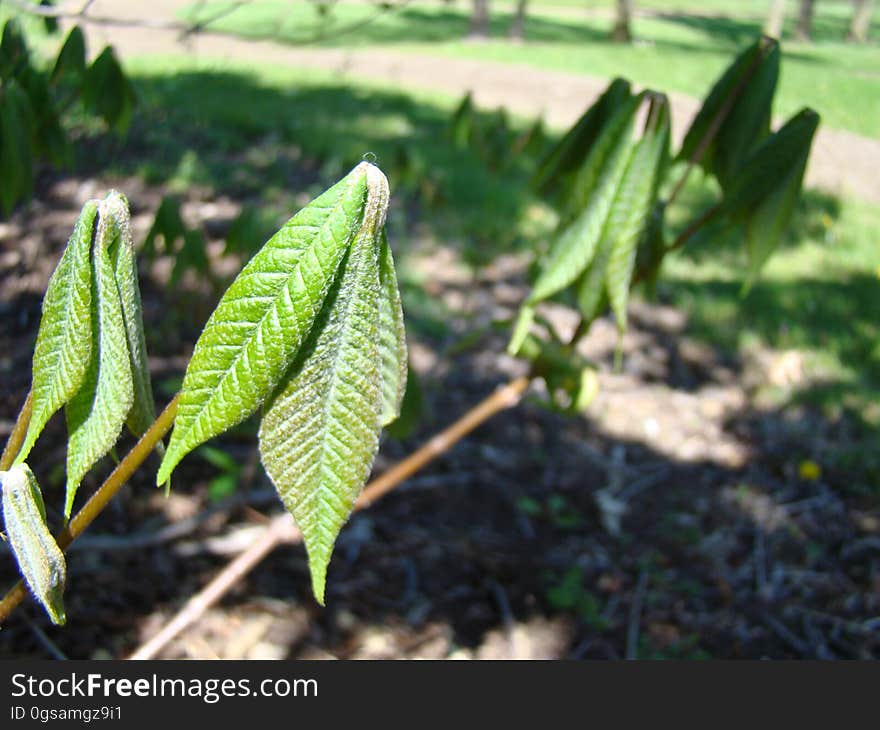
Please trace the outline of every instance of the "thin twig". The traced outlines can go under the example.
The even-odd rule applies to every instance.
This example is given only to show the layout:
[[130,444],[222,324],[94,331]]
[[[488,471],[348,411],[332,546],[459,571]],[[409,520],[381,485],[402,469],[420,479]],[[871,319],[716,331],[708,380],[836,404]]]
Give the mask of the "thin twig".
[[[81,509],[56,537],[57,544],[63,552],[94,520],[146,459],[170,428],[177,412],[179,395],[175,397],[146,432]],[[0,626],[28,594],[23,581],[19,581],[0,601]]]
[[[241,496],[236,496],[213,505],[193,516],[164,526],[159,529],[122,535],[108,534],[100,534],[84,535],[69,547],[68,552],[75,551],[112,552],[139,550],[155,547],[187,537],[198,530],[204,523],[217,514],[228,512],[240,506],[252,506],[273,503],[277,500],[277,492],[273,489],[263,489]],[[0,544],[0,552],[8,552],[9,548],[4,544]]]
[[642,609],[648,582],[648,573],[643,567],[640,572],[630,607],[628,626],[627,630],[626,653],[625,658],[628,660],[634,660],[638,658],[638,641],[640,629]]
[[25,437],[30,421],[32,409],[32,392],[29,392],[6,443],[0,459],[0,471],[8,470],[11,466],[20,449]]
[[[167,644],[198,619],[276,547],[282,544],[299,542],[302,536],[288,513],[273,519],[263,534],[224,568],[197,594],[188,600],[179,612],[154,636],[134,652],[129,659],[153,659]],[[516,378],[497,390],[454,423],[406,458],[367,485],[354,507],[356,511],[366,508],[430,462],[447,451],[467,434],[494,415],[517,404],[531,381],[524,376]]]

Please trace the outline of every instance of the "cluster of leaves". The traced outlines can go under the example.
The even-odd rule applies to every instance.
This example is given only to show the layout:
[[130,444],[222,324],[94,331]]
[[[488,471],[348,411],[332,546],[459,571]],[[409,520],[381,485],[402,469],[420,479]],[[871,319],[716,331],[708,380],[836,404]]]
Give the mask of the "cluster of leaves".
[[69,518],[78,488],[87,471],[113,448],[124,425],[135,435],[142,435],[154,420],[154,404],[147,362],[141,303],[127,201],[113,190],[102,200],[87,201],[46,291],[33,359],[30,420],[21,446],[10,471],[1,473],[4,496],[4,520],[11,544],[26,580],[55,622],[64,621],[60,600],[64,576],[63,557],[48,532],[40,490],[25,461],[51,416],[64,407],[69,435],[67,448],[65,514]]
[[381,428],[398,417],[406,382],[407,360],[402,311],[391,252],[383,232],[389,192],[384,174],[366,161],[294,216],[251,260],[227,290],[201,334],[185,374],[174,430],[156,481],[164,482],[185,454],[263,408],[259,437],[262,461],[281,498],[298,523],[307,548],[315,597],[323,604],[326,573],[335,539],[350,513],[373,464]]
[[[635,283],[656,278],[665,255],[686,239],[669,242],[664,215],[670,200],[662,196],[672,161],[700,165],[719,182],[723,198],[694,223],[693,230],[710,218],[745,232],[751,276],[755,276],[782,239],[799,196],[818,115],[804,108],[775,133],[770,130],[772,102],[779,73],[779,46],[773,39],[761,38],[744,51],[716,82],[691,125],[674,160],[670,159],[670,117],[667,96],[648,90],[634,94],[628,81],[617,78],[542,160],[533,178],[534,189],[558,210],[558,225],[546,253],[537,260],[537,275],[515,325],[508,351],[534,362],[536,374],[542,374],[559,350],[575,371],[590,365],[575,361],[574,344],[596,318],[610,307],[621,335],[627,328],[627,302]],[[538,305],[552,299],[576,306],[582,320],[570,342],[562,342],[551,326],[539,316]],[[589,377],[569,378],[563,383],[572,403],[584,408],[594,391]]]
[[69,165],[72,159],[72,146],[62,123],[62,115],[78,101],[85,112],[103,119],[110,128],[122,134],[128,128],[135,102],[134,90],[109,46],[91,63],[87,63],[85,38],[78,25],[72,28],[62,46],[52,67],[44,70],[29,48],[18,22],[13,18],[5,23],[0,40],[0,175],[4,183],[0,187],[0,210],[6,216],[18,202],[32,195],[35,163],[43,159],[56,166]]
[[[170,443],[159,468],[157,483],[167,483],[174,468],[187,453],[263,408],[259,434],[261,459],[281,498],[298,523],[308,550],[314,596],[323,604],[326,573],[335,541],[370,473],[382,428],[399,417],[406,388],[408,364],[403,315],[393,259],[384,231],[389,195],[387,180],[378,168],[365,161],[299,212],[263,246],[229,287],[203,330],[186,371]],[[78,485],[89,468],[112,448],[124,423],[138,436],[154,421],[153,400],[147,367],[140,301],[127,202],[113,191],[104,200],[87,202],[47,289],[33,363],[31,416],[21,447],[9,471],[1,472],[6,530],[23,577],[54,622],[63,623],[64,556],[49,532],[40,490],[25,460],[50,417],[64,406],[69,428],[65,514],[69,517]],[[179,218],[166,210],[160,235],[173,239],[180,225]]]

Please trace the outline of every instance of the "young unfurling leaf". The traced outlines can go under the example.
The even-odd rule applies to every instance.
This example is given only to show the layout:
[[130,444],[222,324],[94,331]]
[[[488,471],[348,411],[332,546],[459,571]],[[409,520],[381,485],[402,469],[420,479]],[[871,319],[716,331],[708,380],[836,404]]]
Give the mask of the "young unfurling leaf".
[[800,193],[814,135],[819,123],[819,114],[806,107],[759,145],[745,162],[726,192],[720,208],[728,220],[745,226],[749,257],[749,285],[753,282],[763,265],[776,248],[789,224]]
[[370,471],[378,443],[382,412],[382,388],[379,351],[379,325],[377,251],[372,235],[360,235],[351,248],[334,289],[329,293],[320,317],[288,379],[268,407],[259,430],[262,461],[284,503],[299,525],[308,552],[314,596],[323,605],[325,577],[335,539],[346,520]]
[[146,356],[139,290],[126,199],[113,190],[103,200],[87,202],[47,289],[33,360],[32,395],[32,417],[15,463],[23,463],[50,417],[65,405],[69,435],[67,459],[67,492],[65,512],[69,516],[78,486],[88,469],[113,447],[124,422],[135,435],[141,435],[152,422],[154,410]]
[[379,297],[379,351],[383,400],[381,424],[385,426],[396,420],[400,414],[402,401],[407,387],[408,365],[408,358],[402,307],[392,253],[384,232],[382,230],[378,261],[380,290]]
[[650,215],[655,203],[659,183],[664,173],[668,156],[670,129],[669,103],[665,96],[659,95],[654,98],[644,135],[633,151],[610,212],[605,235],[613,239],[610,249],[605,284],[610,304],[620,331],[626,330],[627,322],[627,305],[638,243],[647,229]]
[[16,464],[24,461],[51,416],[71,399],[81,387],[92,356],[92,339],[89,335],[91,330],[92,282],[90,259],[98,206],[97,201],[90,201],[85,204],[59,263],[50,279],[42,306],[42,315],[34,352],[32,372],[32,413],[24,441],[16,459]]
[[[678,159],[685,160],[695,156],[701,146],[700,165],[709,173],[714,174],[723,188],[728,186],[739,168],[752,150],[770,131],[771,108],[779,73],[781,52],[777,41],[763,36],[739,55],[714,85],[684,138]],[[708,134],[713,134],[707,144],[704,140]]]
[[289,369],[317,317],[341,263],[358,231],[365,207],[367,187],[367,163],[362,163],[341,181],[303,208],[254,256],[227,290],[199,337],[185,375],[172,437],[157,477],[158,484],[166,481],[179,461],[194,448],[247,418],[269,397]]
[[63,602],[63,593],[66,577],[66,564],[64,556],[47,527],[45,509],[39,486],[29,467],[24,463],[13,466],[9,471],[0,472],[0,484],[5,528],[10,546],[27,585],[46,611],[53,623],[63,625],[66,620]]
[[[133,402],[126,419],[126,425],[135,436],[141,436],[155,420],[155,408],[148,366],[141,299],[134,248],[127,203],[123,196],[112,191],[103,202],[102,209],[111,219],[116,228],[115,234],[116,242],[112,247],[113,270],[125,327],[133,389]],[[165,452],[160,442],[158,451],[161,455]]]
[[564,227],[552,245],[547,259],[529,297],[529,303],[534,304],[551,296],[567,287],[578,278],[591,262],[599,242],[622,176],[626,169],[633,143],[631,137],[632,126],[641,98],[636,96],[621,106],[602,131],[588,155],[584,165],[595,180],[589,185],[591,192],[583,209],[568,226]]
[[260,427],[260,448],[263,464],[301,530],[308,553],[314,596],[323,605],[326,573],[336,537],[351,511],[372,466],[382,425],[397,416],[405,387],[406,355],[402,316],[391,257],[383,229],[388,199],[387,181],[377,167],[367,167],[367,198],[363,213],[356,221],[356,234],[307,340],[267,408]]
[[82,386],[67,404],[66,413],[69,434],[65,515],[70,515],[76,492],[83,477],[92,465],[114,446],[134,401],[133,378],[125,320],[114,268],[114,249],[120,245],[118,227],[115,219],[117,202],[111,198],[100,203],[92,254],[92,302],[90,327],[86,334],[91,337],[91,356]]

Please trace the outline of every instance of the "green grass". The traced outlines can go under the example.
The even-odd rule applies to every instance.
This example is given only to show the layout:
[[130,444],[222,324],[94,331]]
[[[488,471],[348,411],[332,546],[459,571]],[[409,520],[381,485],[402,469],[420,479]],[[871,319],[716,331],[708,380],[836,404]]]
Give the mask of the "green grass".
[[[531,12],[526,27],[527,47],[511,43],[504,38],[512,16],[510,4],[498,5],[492,15],[492,40],[476,43],[463,40],[468,28],[468,6],[421,2],[381,16],[355,31],[341,32],[376,12],[371,4],[340,2],[323,21],[311,5],[268,0],[241,8],[216,23],[216,28],[243,35],[276,38],[286,42],[348,47],[363,46],[393,47],[400,50],[520,64],[605,77],[623,75],[638,83],[702,97],[733,55],[760,32],[763,16],[759,2],[740,6],[730,0],[715,0],[702,13],[728,12],[724,15],[667,12],[661,17],[638,17],[633,23],[638,42],[629,47],[608,43],[608,13],[579,13],[572,7],[556,7],[556,1],[537,4]],[[784,41],[784,57],[776,113],[787,117],[806,104],[821,112],[826,125],[880,138],[880,47],[874,42],[859,47],[841,42],[848,24],[848,4],[818,3],[813,45]],[[202,5],[202,14],[214,14],[227,0]],[[647,5],[656,8],[695,6],[684,0],[671,6],[658,0]],[[795,13],[790,11],[786,34],[790,31]],[[877,20],[873,27],[874,39],[880,34]]]

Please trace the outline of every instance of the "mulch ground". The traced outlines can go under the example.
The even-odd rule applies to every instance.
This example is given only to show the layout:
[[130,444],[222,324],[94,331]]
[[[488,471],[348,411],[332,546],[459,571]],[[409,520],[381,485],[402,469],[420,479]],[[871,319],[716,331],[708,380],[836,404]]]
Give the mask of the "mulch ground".
[[[397,491],[352,519],[340,538],[329,576],[326,610],[310,597],[306,559],[301,546],[278,549],[202,620],[166,649],[165,657],[462,657],[880,658],[880,510],[876,500],[848,490],[849,474],[825,470],[809,479],[799,473],[800,456],[847,441],[853,425],[825,419],[806,408],[771,410],[755,403],[755,382],[798,383],[797,353],[762,352],[752,358],[717,351],[688,339],[686,313],[658,304],[635,304],[621,372],[613,373],[614,327],[600,321],[584,345],[584,353],[601,364],[601,392],[585,417],[566,417],[542,407],[539,382],[520,406],[493,419]],[[208,498],[208,483],[218,472],[196,455],[181,464],[168,500],[152,487],[152,469],[142,470],[70,555],[66,628],[53,628],[33,604],[24,605],[0,632],[0,657],[46,658],[54,651],[71,658],[122,657],[151,635],[243,545],[277,504],[256,458],[252,424],[216,442],[245,467],[236,498],[218,504]],[[453,314],[446,335],[411,337],[413,364],[421,378],[426,406],[418,429],[402,441],[386,438],[376,465],[377,474],[522,369],[504,353],[505,340],[487,325],[513,311],[523,294],[524,261],[504,257],[475,276],[460,264],[452,247],[410,245],[409,265],[433,272],[429,293]],[[136,235],[146,232],[163,190],[132,180],[66,178],[42,180],[37,199],[0,228],[0,435],[5,437],[26,394],[42,293],[83,201],[113,185],[126,191],[133,206]],[[141,272],[151,363],[159,399],[167,400],[215,296],[206,283],[189,276],[172,295],[164,289],[169,262],[160,260]],[[30,459],[51,505],[60,506],[64,464],[64,419],[55,418]],[[184,208],[188,217],[221,237],[238,204],[191,194]],[[0,554],[0,586],[15,580],[16,568],[7,552]],[[103,462],[81,490],[83,499],[112,465]],[[561,330],[573,325],[569,312],[549,311]],[[168,525],[192,525],[173,539],[166,539]]]

